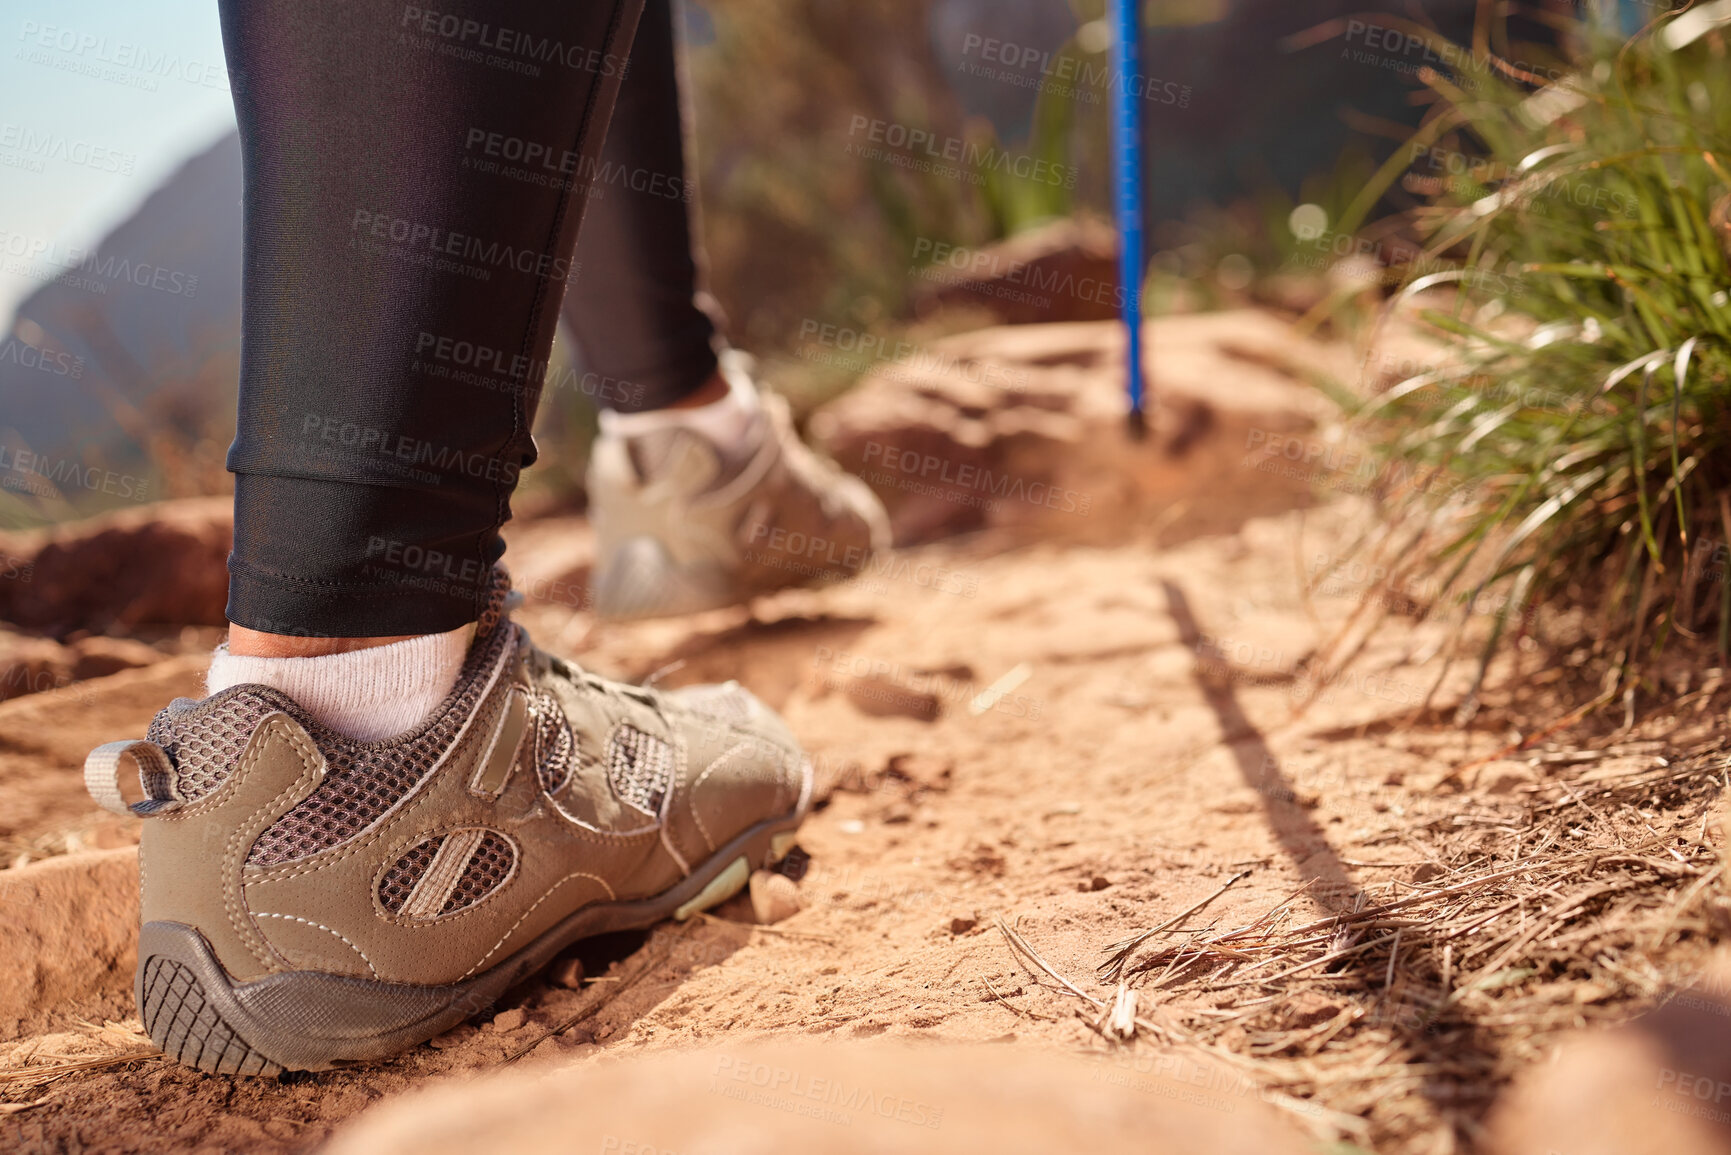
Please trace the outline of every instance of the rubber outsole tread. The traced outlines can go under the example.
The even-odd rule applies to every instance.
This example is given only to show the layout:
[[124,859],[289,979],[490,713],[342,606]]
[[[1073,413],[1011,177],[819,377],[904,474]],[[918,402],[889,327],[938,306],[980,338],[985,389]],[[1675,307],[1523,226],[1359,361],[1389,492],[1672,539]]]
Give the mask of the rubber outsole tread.
[[208,1073],[256,1075],[276,1075],[284,1068],[253,1049],[210,1005],[194,971],[171,959],[153,956],[144,962],[142,1019],[151,1038],[166,1054],[182,1063]]

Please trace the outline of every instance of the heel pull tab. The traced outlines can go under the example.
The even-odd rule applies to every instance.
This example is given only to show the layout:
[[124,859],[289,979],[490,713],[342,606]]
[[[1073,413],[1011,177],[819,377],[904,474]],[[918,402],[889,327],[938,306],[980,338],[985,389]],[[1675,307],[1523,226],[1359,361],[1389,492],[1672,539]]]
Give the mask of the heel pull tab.
[[[113,813],[143,818],[163,814],[181,807],[185,801],[178,794],[175,770],[172,760],[160,746],[146,740],[122,740],[101,745],[90,752],[84,763],[84,778],[87,791],[102,808]],[[119,786],[119,771],[122,760],[129,757],[136,766],[145,795],[144,800],[130,805],[125,801]]]

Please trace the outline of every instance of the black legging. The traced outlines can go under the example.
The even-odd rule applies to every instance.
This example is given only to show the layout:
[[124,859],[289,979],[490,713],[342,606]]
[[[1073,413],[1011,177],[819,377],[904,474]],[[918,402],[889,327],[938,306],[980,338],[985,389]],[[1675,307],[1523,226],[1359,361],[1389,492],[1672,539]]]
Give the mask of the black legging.
[[686,175],[681,104],[671,0],[649,0],[644,7],[603,154],[598,183],[592,195],[577,252],[580,271],[565,297],[564,319],[578,339],[585,372],[574,381],[550,379],[549,388],[573,385],[603,407],[627,412],[660,407],[687,396],[715,372],[717,325],[698,297],[700,246],[694,239],[690,215],[695,209],[696,188]]
[[[477,618],[517,477],[536,457],[529,434],[566,285],[584,289],[575,318],[594,372],[624,382],[623,395],[599,399],[620,408],[659,404],[694,386],[713,368],[709,321],[690,301],[691,265],[667,0],[644,26],[661,37],[656,60],[633,61],[629,102],[643,118],[603,160],[602,146],[644,0],[572,0],[534,5],[435,0],[436,8],[372,0],[220,0],[222,24],[241,135],[246,184],[242,359],[238,432],[228,462],[237,479],[229,620],[265,632],[369,637],[447,630]],[[684,341],[661,358],[614,352],[614,332],[653,344],[664,325]],[[580,220],[594,188],[609,219],[579,261],[572,259]],[[618,290],[641,266],[661,294]],[[680,198],[657,196],[656,174],[680,182]],[[608,179],[616,164],[648,170],[641,178]]]

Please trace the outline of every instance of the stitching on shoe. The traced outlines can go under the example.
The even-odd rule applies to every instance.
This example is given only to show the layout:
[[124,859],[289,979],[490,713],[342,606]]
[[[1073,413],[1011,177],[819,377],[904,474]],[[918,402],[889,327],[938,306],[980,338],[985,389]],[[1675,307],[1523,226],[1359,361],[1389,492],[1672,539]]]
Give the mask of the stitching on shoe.
[[[255,881],[284,879],[341,862],[353,853],[378,841],[386,828],[427,802],[430,795],[429,784],[449,770],[451,757],[469,731],[496,682],[497,673],[506,665],[502,661],[495,671],[495,677],[480,694],[475,707],[439,758],[405,794],[367,825],[346,840],[308,855],[278,863],[248,864],[250,869],[260,872],[253,877]],[[277,873],[281,868],[291,866],[298,868],[286,873]]]
[[345,936],[326,925],[293,915],[271,912],[255,912],[254,918],[263,918],[268,917],[289,920],[324,930],[336,937],[353,950],[366,964],[373,975],[378,978],[378,971],[360,948]]
[[[544,799],[549,802],[558,815],[578,832],[581,836],[597,842],[602,842],[608,839],[638,837],[658,830],[662,826],[658,819],[647,824],[624,831],[606,830],[592,825],[566,810],[558,799],[543,794]],[[631,810],[638,814],[644,813],[631,806]]]
[[238,789],[244,776],[241,772],[241,764],[250,753],[256,760],[256,747],[253,743],[265,725],[273,720],[275,715],[281,714],[298,724],[298,720],[279,708],[273,707],[258,722],[243,748],[243,752],[235,767],[215,789],[196,800],[181,807],[160,815],[153,815],[151,820],[166,823],[176,823],[200,817],[227,804]]
[[673,824],[670,820],[671,811],[676,797],[682,796],[683,787],[679,784],[683,777],[684,751],[684,744],[681,740],[680,747],[681,771],[664,796],[658,820],[660,827],[660,841],[679,868],[683,877],[688,877],[692,872],[690,864],[678,848],[673,837]]
[[740,751],[749,749],[749,743],[742,741],[730,747],[720,755],[693,781],[690,791],[690,800],[689,811],[700,832],[703,836],[710,852],[714,852],[717,846],[715,839],[703,821],[699,806],[698,789],[711,774],[728,762]]
[[247,752],[242,758],[230,780],[237,783],[245,779],[270,741],[278,735],[302,758],[303,772],[284,789],[236,826],[229,838],[222,861],[221,883],[225,910],[237,935],[262,965],[274,970],[279,962],[286,963],[271,947],[254,920],[245,899],[244,857],[263,830],[259,820],[310,782],[314,789],[322,778],[325,759],[322,753],[289,717],[272,713],[256,727]]
[[[617,901],[617,895],[605,878],[589,872],[578,871],[568,874],[551,885],[504,933],[488,952],[479,959],[458,981],[474,975],[482,966],[532,913],[566,883],[575,878],[582,877],[590,878],[600,883],[607,893],[609,901]],[[572,913],[586,908],[578,907]]]

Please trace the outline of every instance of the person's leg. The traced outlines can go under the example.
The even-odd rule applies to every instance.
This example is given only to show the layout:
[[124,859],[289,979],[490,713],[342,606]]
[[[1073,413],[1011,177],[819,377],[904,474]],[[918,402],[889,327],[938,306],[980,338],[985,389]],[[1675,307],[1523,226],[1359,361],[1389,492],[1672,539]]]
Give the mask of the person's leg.
[[686,167],[685,121],[672,0],[647,0],[641,17],[588,212],[589,223],[577,247],[581,272],[565,298],[564,318],[579,345],[586,370],[593,374],[590,393],[601,407],[618,412],[635,412],[719,401],[727,390],[718,372],[719,310],[701,288],[703,257],[696,221],[696,187]]
[[694,184],[686,167],[681,81],[671,0],[648,0],[619,100],[579,255],[582,271],[566,299],[565,317],[579,344],[586,371],[584,388],[603,410],[588,477],[591,516],[598,532],[592,608],[603,618],[659,616],[728,605],[786,585],[852,575],[889,542],[887,516],[867,486],[816,457],[797,437],[778,398],[762,397],[744,356],[723,346],[718,308],[700,286],[703,261]]
[[[707,909],[788,850],[811,799],[811,767],[774,713],[735,685],[662,691],[610,682],[538,650],[509,618],[498,537],[518,471],[534,457],[528,433],[587,183],[637,0],[562,0],[557,4],[464,3],[436,12],[371,0],[224,0],[223,16],[246,162],[245,335],[230,614],[237,640],[275,649],[218,655],[203,701],[177,700],[153,719],[147,739],[106,744],[88,755],[84,778],[103,807],[143,819],[137,993],[143,1026],[167,1055],[205,1071],[265,1075],[389,1057],[471,1018],[578,938]],[[145,800],[127,805],[118,770],[135,762]]]
[[277,642],[256,635],[370,640],[448,631],[475,620],[484,606],[513,486],[535,455],[530,430],[583,211],[642,0],[580,0],[523,6],[460,0],[423,8],[378,0],[224,0],[221,8],[246,174],[244,326],[238,435],[228,458],[237,483],[229,613],[236,646],[271,653],[353,648],[353,641]]

